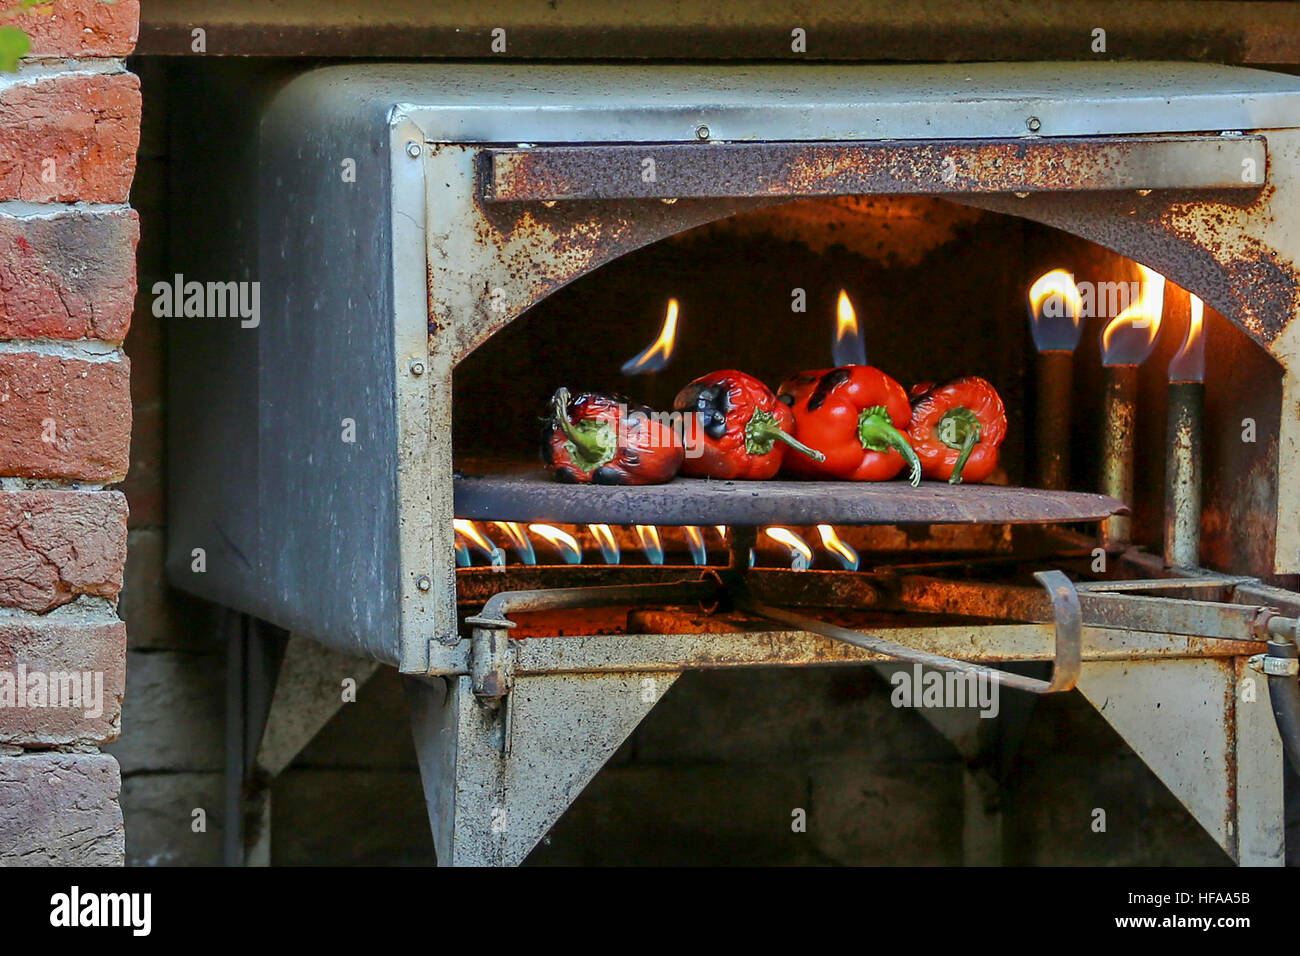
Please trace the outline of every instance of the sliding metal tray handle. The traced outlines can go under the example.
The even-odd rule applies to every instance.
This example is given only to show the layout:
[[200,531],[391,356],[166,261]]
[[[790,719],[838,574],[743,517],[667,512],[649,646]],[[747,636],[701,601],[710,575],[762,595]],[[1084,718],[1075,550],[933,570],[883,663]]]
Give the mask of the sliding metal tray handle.
[[1000,685],[1037,694],[1054,693],[1073,689],[1080,673],[1082,617],[1078,595],[1073,584],[1063,572],[1053,570],[1034,573],[1034,577],[1048,590],[1055,616],[1055,650],[1052,678],[1046,681],[1015,674],[1000,669],[958,660],[919,650],[864,633],[756,602],[743,601],[744,609],[760,616],[891,658],[941,670],[973,675],[995,681]]

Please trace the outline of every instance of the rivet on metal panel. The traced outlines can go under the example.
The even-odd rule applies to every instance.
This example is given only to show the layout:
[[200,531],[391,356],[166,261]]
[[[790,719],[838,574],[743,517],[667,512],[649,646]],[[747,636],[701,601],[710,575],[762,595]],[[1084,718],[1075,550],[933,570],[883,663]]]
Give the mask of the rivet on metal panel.
[[411,374],[415,376],[420,376],[424,374],[426,370],[426,366],[424,361],[417,359],[411,361],[408,367]]
[[412,158],[419,158],[421,152],[421,148],[419,143],[412,141],[407,144],[406,149],[407,155]]
[[432,583],[430,577],[426,575],[421,575],[416,581],[416,585],[419,590],[427,592],[431,589]]
[[1037,132],[1041,127],[1041,121],[1036,116],[1029,116],[1026,123],[1028,129],[1033,132]]
[[696,128],[695,132],[697,139],[701,140],[701,141],[709,139],[711,134],[708,126],[704,125],[701,125]]

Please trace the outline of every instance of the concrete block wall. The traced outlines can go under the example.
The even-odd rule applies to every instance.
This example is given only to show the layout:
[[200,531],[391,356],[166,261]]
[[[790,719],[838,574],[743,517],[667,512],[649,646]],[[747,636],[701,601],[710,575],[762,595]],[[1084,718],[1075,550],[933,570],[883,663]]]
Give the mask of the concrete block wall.
[[65,0],[38,8],[0,0],[0,26],[16,26],[28,34],[31,47],[15,72],[0,73],[0,864],[122,864],[124,853],[118,761],[100,749],[120,735],[125,673],[125,628],[116,611],[126,560],[127,502],[118,485],[128,471],[131,421],[130,364],[123,351],[134,299],[138,217],[128,204],[140,131],[141,86],[122,61],[137,41],[137,0]]

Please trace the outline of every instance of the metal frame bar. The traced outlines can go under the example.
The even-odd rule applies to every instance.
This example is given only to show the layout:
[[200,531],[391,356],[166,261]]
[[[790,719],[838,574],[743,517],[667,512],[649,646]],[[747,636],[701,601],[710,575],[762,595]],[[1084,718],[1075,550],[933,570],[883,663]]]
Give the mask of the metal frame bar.
[[576,145],[485,150],[479,190],[487,202],[689,198],[788,197],[876,194],[938,194],[1210,188],[1259,189],[1264,182],[1242,180],[1243,162],[1265,171],[1268,147],[1263,136],[1160,135],[858,142],[734,142],[710,144]]

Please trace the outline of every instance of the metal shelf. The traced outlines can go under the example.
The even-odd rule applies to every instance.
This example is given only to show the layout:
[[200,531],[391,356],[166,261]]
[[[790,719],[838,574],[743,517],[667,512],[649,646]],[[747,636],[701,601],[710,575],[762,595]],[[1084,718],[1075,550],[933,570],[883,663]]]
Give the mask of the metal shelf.
[[988,485],[951,485],[940,482],[923,482],[915,489],[901,481],[874,483],[804,481],[717,481],[681,478],[660,486],[596,486],[559,483],[543,469],[479,475],[458,474],[454,482],[455,515],[466,519],[574,523],[753,526],[771,524],[897,525],[902,524],[1026,524],[1098,521],[1126,510],[1122,502],[1104,495]]

